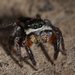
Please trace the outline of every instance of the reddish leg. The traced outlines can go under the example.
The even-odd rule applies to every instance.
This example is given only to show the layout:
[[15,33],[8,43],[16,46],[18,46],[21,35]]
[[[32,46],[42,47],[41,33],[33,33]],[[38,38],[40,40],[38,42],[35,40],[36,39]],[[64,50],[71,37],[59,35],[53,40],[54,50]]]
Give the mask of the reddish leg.
[[33,65],[36,65],[36,60],[35,62],[34,56],[30,48],[32,45],[33,44],[31,40],[29,39],[27,39],[25,46],[25,48],[27,52],[29,59],[32,61]]
[[49,43],[53,45],[54,47],[54,60],[56,60],[58,56],[60,49],[59,51],[60,44],[58,44],[57,36],[53,33],[51,37],[49,39]]

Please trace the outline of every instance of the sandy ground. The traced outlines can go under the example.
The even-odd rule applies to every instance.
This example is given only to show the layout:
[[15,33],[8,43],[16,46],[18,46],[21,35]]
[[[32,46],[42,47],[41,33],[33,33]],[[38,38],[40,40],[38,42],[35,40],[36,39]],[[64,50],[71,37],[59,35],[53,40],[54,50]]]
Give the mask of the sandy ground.
[[[75,1],[73,0],[62,0],[64,1],[60,0],[31,0],[33,1],[29,0],[0,0],[1,1],[0,4],[1,8],[0,6],[0,14],[1,16],[8,15],[6,16],[11,15],[9,16],[13,15],[13,12],[10,10],[13,9],[15,14],[16,15],[21,14],[21,13],[26,16],[30,16],[34,17],[37,13],[41,14],[41,17],[44,18],[48,18],[53,24],[61,29],[65,42],[67,56],[63,56],[60,52],[58,58],[55,62],[55,66],[51,65],[51,64],[47,59],[43,53],[40,47],[37,47],[35,44],[32,49],[32,50],[35,58],[37,62],[37,65],[33,67],[32,68],[32,64],[29,60],[27,60],[31,63],[29,64],[25,62],[23,62],[23,66],[22,68],[17,65],[10,56],[9,57],[3,49],[1,45],[0,50],[0,75],[75,75],[75,57],[74,59],[75,55],[75,30],[74,32],[75,28],[75,9],[74,11],[75,5]],[[50,55],[52,59],[53,57],[53,48],[50,48],[52,47],[48,45],[48,49],[47,51],[49,55]],[[6,11],[5,9],[6,6]],[[22,52],[23,53],[24,49]]]

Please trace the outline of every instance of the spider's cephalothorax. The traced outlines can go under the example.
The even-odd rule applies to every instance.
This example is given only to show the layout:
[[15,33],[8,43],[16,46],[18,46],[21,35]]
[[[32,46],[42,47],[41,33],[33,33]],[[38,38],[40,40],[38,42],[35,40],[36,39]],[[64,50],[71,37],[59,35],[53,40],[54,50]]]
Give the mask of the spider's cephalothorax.
[[[26,51],[27,51],[28,57],[32,62],[35,66],[36,64],[36,60],[35,62],[34,56],[30,48],[31,48],[31,47],[33,43],[38,44],[41,48],[42,49],[44,50],[45,49],[43,43],[48,43],[52,45],[53,45],[55,51],[54,54],[54,58],[56,61],[59,52],[61,51],[64,55],[66,53],[64,52],[65,50],[63,37],[61,32],[60,29],[52,25],[52,24],[49,20],[45,19],[47,20],[44,20],[40,18],[36,18],[24,17],[20,17],[19,20],[20,20],[22,25],[21,24],[22,28],[21,29],[21,26],[19,30],[18,27],[17,28],[18,30],[14,29],[14,30],[13,34],[14,32],[21,35],[19,36],[18,34],[18,37],[15,33],[15,38],[13,39],[14,45],[17,49],[17,54],[18,52],[21,58],[21,52],[20,51],[21,47],[25,47]],[[46,52],[45,50],[44,52],[46,56],[51,62],[53,65],[53,62],[49,57]]]
[[23,24],[24,22],[24,29],[26,29],[26,30],[30,28],[33,29],[37,29],[42,27],[45,23],[41,18],[36,18],[24,17],[20,17],[18,18],[20,22],[21,21]]

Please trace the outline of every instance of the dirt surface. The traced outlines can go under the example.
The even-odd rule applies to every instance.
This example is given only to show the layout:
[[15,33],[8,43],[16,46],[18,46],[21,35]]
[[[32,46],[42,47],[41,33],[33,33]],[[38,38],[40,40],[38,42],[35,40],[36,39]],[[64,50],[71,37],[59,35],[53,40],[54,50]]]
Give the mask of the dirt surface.
[[[6,16],[11,16],[15,14],[16,15],[21,14],[21,13],[25,16],[29,16],[36,17],[34,16],[38,13],[41,14],[42,19],[43,18],[48,18],[53,24],[61,29],[65,42],[65,44],[67,56],[62,55],[61,52],[60,52],[57,60],[55,62],[54,60],[55,66],[50,63],[45,56],[42,51],[41,48],[35,45],[33,45],[32,50],[37,63],[36,67],[35,65],[34,67],[29,59],[28,61],[31,63],[29,64],[26,62],[22,62],[23,66],[22,68],[17,64],[13,60],[9,55],[8,56],[2,46],[0,48],[0,75],[75,75],[75,24],[74,26],[75,22],[75,0],[31,0],[33,1],[29,0],[0,0],[0,13],[1,17]],[[47,45],[48,48],[47,51],[51,58],[53,58],[53,54],[54,52],[52,46]],[[0,36],[0,41],[1,39],[2,38],[4,38]],[[22,53],[24,53],[23,51],[25,50],[22,50]],[[5,39],[4,42],[6,42]]]

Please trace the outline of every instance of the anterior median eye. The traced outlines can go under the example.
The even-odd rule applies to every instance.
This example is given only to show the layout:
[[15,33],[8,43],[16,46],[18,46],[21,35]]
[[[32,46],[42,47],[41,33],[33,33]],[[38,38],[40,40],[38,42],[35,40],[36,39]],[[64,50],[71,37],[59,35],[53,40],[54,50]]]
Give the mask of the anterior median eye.
[[37,27],[35,24],[34,28],[36,29]]
[[30,25],[27,26],[30,27]]
[[40,26],[41,27],[42,27],[41,23]]

